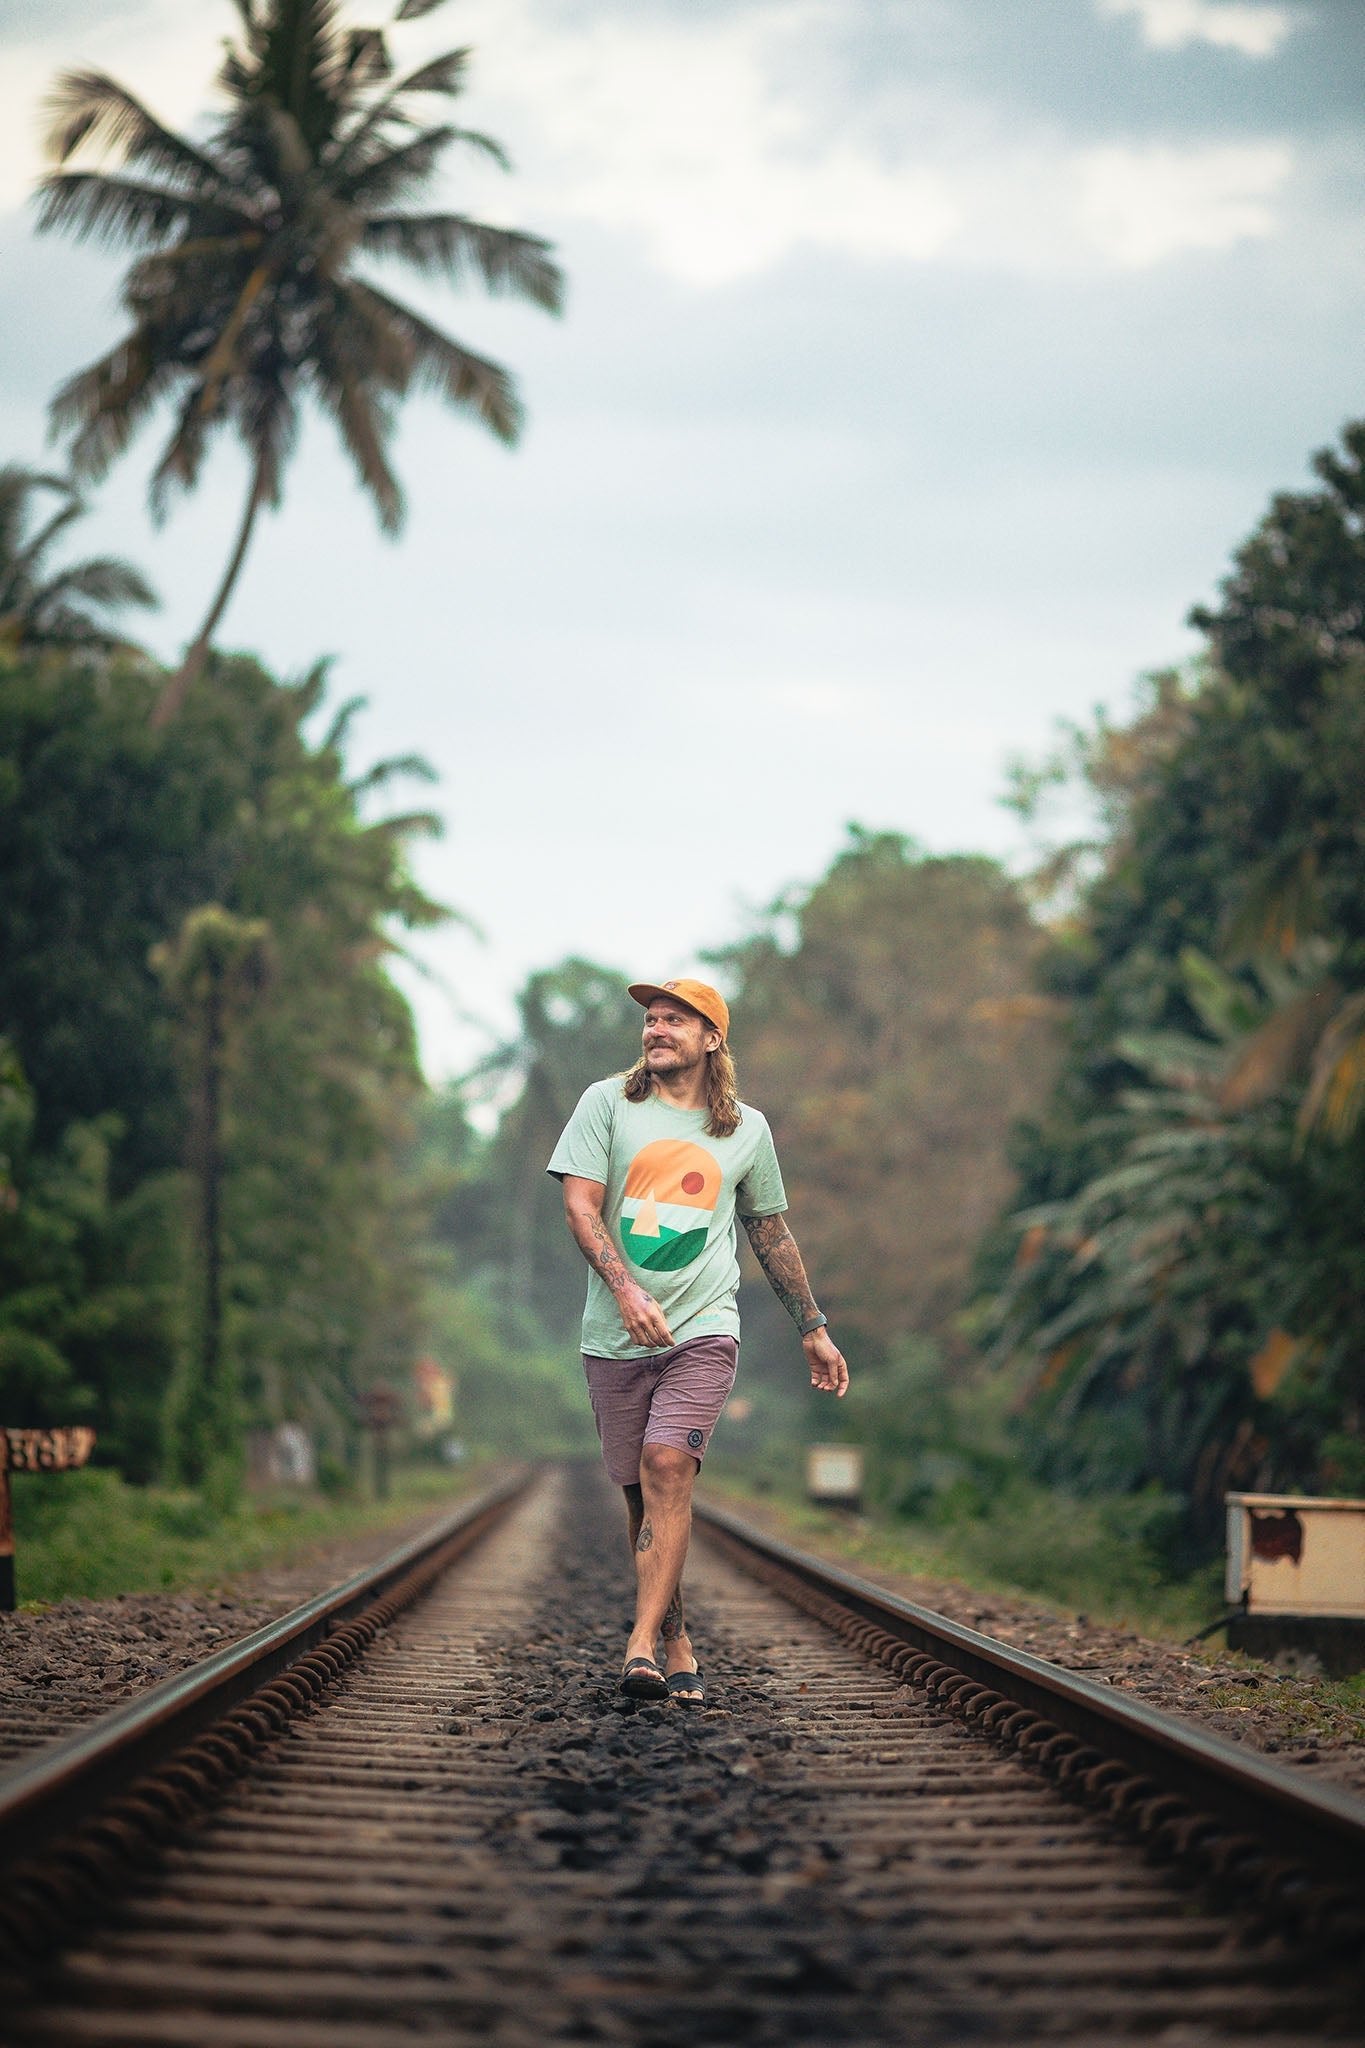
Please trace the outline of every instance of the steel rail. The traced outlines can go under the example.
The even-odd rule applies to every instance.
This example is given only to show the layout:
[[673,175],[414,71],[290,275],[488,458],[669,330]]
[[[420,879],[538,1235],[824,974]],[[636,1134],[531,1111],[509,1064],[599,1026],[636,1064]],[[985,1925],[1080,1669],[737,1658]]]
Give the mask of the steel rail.
[[413,1574],[438,1564],[440,1552],[450,1552],[449,1563],[487,1531],[524,1491],[531,1475],[522,1471],[488,1488],[368,1568],[73,1733],[20,1759],[0,1774],[0,1872],[30,1861],[46,1847],[311,1653]]
[[[1304,1866],[1315,1882],[1342,1886],[1359,1899],[1365,1892],[1365,1800],[1335,1786],[1306,1784],[1286,1767],[1123,1694],[938,1614],[761,1532],[725,1510],[697,1501],[696,1518],[718,1536],[736,1563],[756,1563],[835,1603],[867,1628],[962,1674],[1004,1707],[1016,1705],[1054,1735],[1073,1739],[1184,1801],[1197,1813],[1212,1815],[1240,1839],[1251,1837]],[[994,1726],[1007,1718],[994,1709]]]

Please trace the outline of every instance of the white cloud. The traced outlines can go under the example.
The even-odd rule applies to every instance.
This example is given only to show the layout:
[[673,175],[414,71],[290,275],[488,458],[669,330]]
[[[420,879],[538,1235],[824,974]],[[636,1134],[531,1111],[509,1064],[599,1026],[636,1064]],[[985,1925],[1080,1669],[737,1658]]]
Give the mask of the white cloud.
[[803,249],[828,250],[872,264],[950,263],[1008,273],[1050,274],[1151,265],[1190,248],[1220,249],[1276,229],[1273,201],[1291,166],[1289,151],[1276,141],[1223,146],[1191,142],[1095,149],[1016,112],[909,80],[886,82],[875,129],[852,122],[817,54],[832,15],[822,0],[793,0],[682,22],[641,13],[567,34],[544,17],[536,0],[470,0],[480,57],[480,83],[507,111],[507,133],[535,138],[536,161],[524,161],[517,200],[526,216],[552,211],[637,237],[661,271],[703,289],[762,272]]
[[883,161],[858,140],[829,137],[829,110],[803,96],[791,79],[811,75],[810,52],[828,15],[824,6],[789,0],[733,18],[677,23],[648,14],[566,34],[537,16],[534,0],[499,1],[480,47],[480,79],[492,92],[523,102],[538,148],[555,158],[553,198],[576,215],[641,236],[662,268],[687,283],[710,287],[768,267],[799,246],[837,248],[871,260],[924,260],[940,252],[957,227],[957,210],[942,174],[933,164]]
[[1221,250],[1239,241],[1271,234],[1277,225],[1274,200],[1292,170],[1292,153],[1282,144],[1263,143],[1180,150],[1169,146],[1107,147],[1086,153],[1080,160],[1080,219],[1097,247],[1121,268],[1142,268],[1188,250]]
[[1099,0],[1100,14],[1109,17],[1137,16],[1145,44],[1157,50],[1179,50],[1199,41],[1253,58],[1271,58],[1300,21],[1298,14],[1285,6],[1257,4],[1257,0]]
[[[778,0],[677,20],[643,8],[623,18],[577,20],[570,29],[543,0],[465,0],[461,27],[478,52],[470,116],[514,143],[520,166],[514,185],[497,182],[466,155],[452,165],[451,202],[520,222],[585,223],[635,239],[660,271],[698,290],[757,275],[806,250],[878,265],[954,264],[1001,273],[1042,275],[1149,266],[1188,249],[1217,250],[1276,229],[1275,200],[1292,164],[1280,142],[1090,146],[1019,113],[912,78],[887,80],[875,119],[855,118],[820,51],[837,13],[829,0]],[[95,13],[86,31],[23,47],[7,84],[13,104],[32,105],[61,63],[94,62],[129,80],[167,121],[184,126],[204,110],[228,10],[185,10],[182,0],[143,0],[139,13],[114,24]],[[1138,10],[1148,39],[1198,33],[1260,50],[1291,23],[1287,10],[1233,0],[1099,0],[1108,13]],[[0,123],[0,208],[20,200],[40,167],[33,122]],[[449,41],[443,18],[403,37],[405,59]]]

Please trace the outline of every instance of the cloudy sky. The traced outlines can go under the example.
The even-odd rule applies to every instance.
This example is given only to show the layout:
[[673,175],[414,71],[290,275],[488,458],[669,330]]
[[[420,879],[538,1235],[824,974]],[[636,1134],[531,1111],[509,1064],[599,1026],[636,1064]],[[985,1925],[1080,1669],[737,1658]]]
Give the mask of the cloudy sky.
[[[474,1059],[526,973],[574,951],[658,975],[743,932],[759,905],[823,870],[850,820],[906,831],[929,848],[1020,852],[1017,828],[998,803],[1008,757],[1045,748],[1057,718],[1128,703],[1135,675],[1192,651],[1184,613],[1208,595],[1272,490],[1304,482],[1308,455],[1364,407],[1365,8],[1350,0],[451,0],[398,37],[401,60],[467,41],[477,52],[464,118],[508,145],[514,175],[454,157],[434,202],[551,236],[571,280],[565,318],[423,287],[411,292],[461,338],[517,370],[530,422],[513,454],[428,400],[410,404],[396,455],[410,507],[401,543],[384,542],[325,424],[305,433],[283,514],[264,524],[222,635],[289,673],[332,653],[337,693],[371,700],[356,733],[360,759],[420,748],[440,769],[446,839],[420,856],[424,881],[484,929],[427,943],[436,982],[416,988],[429,1064],[439,1074]],[[177,126],[203,121],[220,44],[236,20],[227,0],[0,0],[5,115],[0,127],[0,457],[45,460],[44,405],[55,381],[105,348],[117,330],[117,263],[85,248],[31,236],[38,100],[57,68],[78,62],[111,70]],[[101,487],[81,552],[114,545],[144,563],[166,599],[151,642],[168,657],[189,638],[225,558],[245,479],[228,450],[160,533],[143,513],[150,438]]]

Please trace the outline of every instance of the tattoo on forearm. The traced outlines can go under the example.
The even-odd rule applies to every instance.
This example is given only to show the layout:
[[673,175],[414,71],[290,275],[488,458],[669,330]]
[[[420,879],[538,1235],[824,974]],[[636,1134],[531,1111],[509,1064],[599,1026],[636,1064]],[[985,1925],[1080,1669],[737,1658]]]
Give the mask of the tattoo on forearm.
[[789,1315],[798,1324],[817,1312],[798,1246],[780,1215],[761,1217],[741,1217],[742,1222],[752,1248],[766,1278]]
[[617,1294],[627,1284],[629,1279],[624,1263],[600,1217],[593,1216],[588,1227],[592,1245],[584,1248],[589,1261],[612,1292]]
[[636,1540],[635,1549],[640,1552],[646,1552],[651,1548],[654,1539],[651,1521],[647,1516],[642,1524]]
[[673,1589],[661,1626],[661,1634],[665,1641],[675,1641],[684,1633],[684,1623],[681,1582]]

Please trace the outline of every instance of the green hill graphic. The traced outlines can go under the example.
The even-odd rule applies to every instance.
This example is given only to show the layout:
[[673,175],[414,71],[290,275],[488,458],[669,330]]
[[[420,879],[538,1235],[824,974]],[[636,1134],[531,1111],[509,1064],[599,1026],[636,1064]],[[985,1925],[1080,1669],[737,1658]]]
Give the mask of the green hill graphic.
[[622,1244],[627,1256],[636,1267],[657,1271],[671,1271],[683,1267],[699,1255],[705,1244],[708,1233],[707,1227],[680,1232],[673,1231],[660,1223],[657,1235],[638,1238],[634,1235],[630,1219],[623,1216],[621,1220]]

